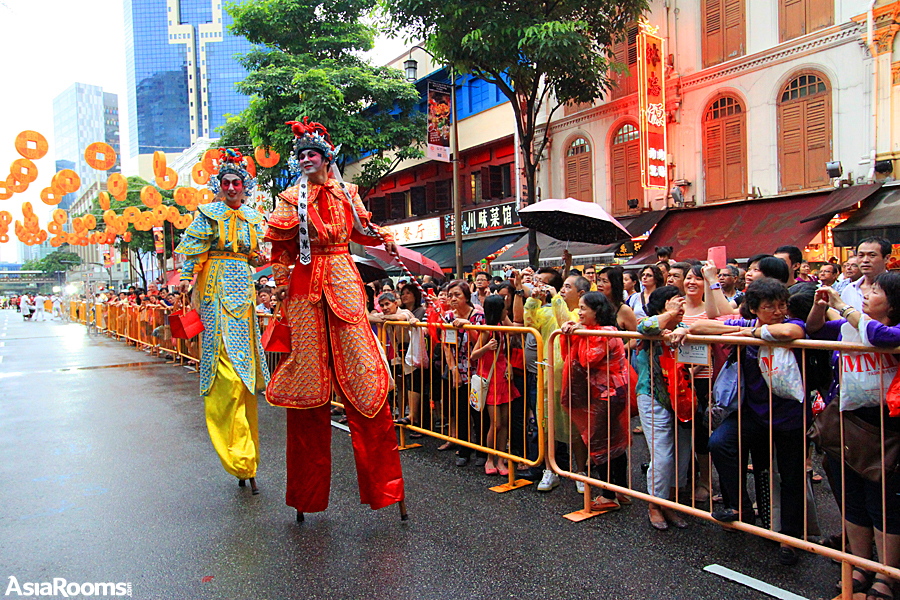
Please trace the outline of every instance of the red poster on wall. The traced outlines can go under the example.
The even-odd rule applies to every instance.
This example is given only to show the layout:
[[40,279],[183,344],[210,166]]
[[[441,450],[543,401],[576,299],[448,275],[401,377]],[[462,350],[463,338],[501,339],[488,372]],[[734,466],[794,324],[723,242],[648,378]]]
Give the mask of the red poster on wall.
[[665,107],[665,91],[664,40],[654,34],[657,29],[643,22],[637,40],[638,62],[638,83],[640,118],[640,140],[642,184],[644,188],[668,189],[668,178],[666,131],[667,117]]

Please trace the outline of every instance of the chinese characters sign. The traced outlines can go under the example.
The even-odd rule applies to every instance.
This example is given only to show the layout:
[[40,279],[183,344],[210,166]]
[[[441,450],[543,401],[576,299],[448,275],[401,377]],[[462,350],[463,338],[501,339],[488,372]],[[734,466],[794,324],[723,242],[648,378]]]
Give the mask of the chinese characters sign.
[[[462,215],[462,225],[461,230],[463,235],[467,235],[511,228],[519,226],[520,222],[515,202],[464,211]],[[455,234],[453,215],[445,215],[445,230],[448,237]]]
[[401,245],[437,241],[441,240],[441,221],[439,216],[434,218],[395,225],[382,226],[391,232],[396,242]]
[[426,158],[446,162],[450,162],[450,132],[452,123],[451,104],[451,90],[450,85],[428,81],[427,102],[428,107],[427,120],[427,145]]
[[664,73],[664,40],[652,33],[647,26],[643,26],[637,38],[638,62],[638,84],[640,115],[640,142],[642,183],[643,187],[667,189],[668,185],[666,134],[665,88]]

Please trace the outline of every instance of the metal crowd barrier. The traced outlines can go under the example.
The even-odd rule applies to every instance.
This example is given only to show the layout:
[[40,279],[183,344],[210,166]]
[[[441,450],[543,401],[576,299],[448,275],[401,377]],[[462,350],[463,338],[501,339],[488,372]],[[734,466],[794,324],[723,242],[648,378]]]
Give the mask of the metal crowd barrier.
[[[411,422],[400,426],[400,449],[414,448],[420,444],[406,444],[410,434],[427,435],[507,462],[508,483],[490,488],[498,493],[530,485],[530,480],[517,479],[517,466],[533,467],[542,464],[546,447],[543,369],[538,368],[536,379],[527,377],[522,360],[526,337],[531,334],[537,342],[537,365],[544,362],[544,346],[540,333],[534,328],[468,325],[459,331],[449,324],[435,325],[440,341],[432,339],[427,322],[411,324],[405,321],[388,321],[375,326],[393,374],[395,388],[389,397],[392,410],[399,419],[409,418]],[[499,351],[486,353],[477,361],[468,361],[468,381],[454,387],[450,365],[459,363],[462,356],[470,355],[482,333],[487,333],[498,340]],[[480,411],[471,407],[468,401],[472,388],[473,376],[477,373],[487,379],[485,404]],[[502,366],[510,364],[509,377]],[[463,344],[467,345],[468,353],[462,352]],[[497,369],[494,358],[502,367]]]
[[[845,437],[848,414],[841,412],[840,423],[841,457],[839,473],[827,472],[831,483],[840,485],[841,496],[838,502],[840,513],[840,551],[810,541],[810,529],[818,527],[816,507],[807,466],[810,455],[810,441],[807,433],[812,422],[807,416],[807,409],[803,407],[802,445],[803,451],[801,471],[804,475],[803,514],[803,534],[797,538],[776,531],[776,522],[783,514],[776,470],[777,466],[772,394],[769,389],[768,464],[753,464],[753,473],[757,495],[756,502],[764,527],[738,520],[731,522],[718,521],[712,517],[713,507],[710,499],[708,509],[699,507],[691,494],[690,504],[678,493],[683,484],[692,485],[699,469],[693,443],[698,426],[696,410],[688,428],[675,425],[673,433],[673,452],[677,458],[678,436],[688,436],[691,442],[690,463],[686,482],[680,480],[676,457],[674,500],[650,495],[645,480],[643,485],[636,485],[632,478],[632,433],[629,418],[624,435],[628,436],[627,454],[627,482],[616,484],[610,482],[611,469],[609,460],[598,468],[592,468],[589,463],[587,477],[576,472],[571,467],[567,469],[557,463],[554,444],[548,444],[548,460],[553,470],[562,477],[583,482],[585,486],[583,509],[566,516],[575,521],[604,513],[592,508],[591,488],[598,488],[641,500],[730,528],[764,538],[841,562],[842,568],[840,599],[852,600],[852,568],[857,567],[885,575],[900,582],[900,567],[886,564],[884,554],[875,560],[851,554],[847,541],[847,522],[844,518],[847,504],[846,481],[850,469],[847,464],[845,453],[852,450],[849,439]],[[885,363],[875,358],[880,355],[900,353],[900,348],[887,349],[848,343],[801,340],[786,344],[770,344],[758,339],[744,337],[687,335],[683,343],[696,350],[706,348],[705,356],[712,357],[712,344],[781,347],[800,350],[803,360],[798,362],[803,380],[804,403],[812,402],[818,392],[807,389],[807,352],[811,350],[837,351],[842,362],[846,359],[845,353],[865,353],[862,359],[855,355],[857,361],[862,360],[872,367],[877,367],[879,378]],[[900,469],[900,465],[885,465],[885,389],[881,389],[882,406],[879,429],[881,446],[881,506],[882,522],[874,525],[881,530],[872,532],[884,548],[888,545],[886,499],[889,476],[900,477],[893,472]],[[566,336],[557,330],[550,338],[552,343],[571,340],[575,337],[621,338],[628,348],[628,340],[637,340],[652,347],[663,342],[661,337],[648,337],[634,332],[586,330],[579,330]],[[739,512],[754,517],[753,507],[743,506],[743,491],[750,491],[741,459],[744,451],[743,443],[744,422],[750,417],[744,416],[745,407],[736,410],[738,434],[737,445],[739,470],[738,478],[740,497]],[[560,381],[554,373],[554,356],[550,356],[548,394],[551,397],[565,386],[570,393],[561,399],[564,412],[584,409],[571,396],[573,366],[566,370],[569,380]],[[595,448],[589,448],[592,437],[589,426],[586,436],[570,422],[567,441],[570,445],[576,437],[587,438],[588,457]],[[608,416],[613,408],[605,407],[607,418],[600,419],[600,425],[607,428],[606,456],[610,457],[613,420]],[[548,402],[548,431],[553,431],[556,420],[569,415],[560,415],[553,402]],[[738,406],[742,406],[742,380],[741,352],[737,352]],[[709,477],[703,482],[713,496],[713,468],[711,456],[706,454]],[[655,443],[653,426],[648,429],[646,421],[642,420],[648,444]],[[652,402],[657,402],[654,372],[650,369]],[[694,370],[690,370],[691,389],[696,391]],[[608,381],[613,374],[607,361],[605,377]],[[587,413],[591,413],[592,398],[587,396]],[[714,430],[710,420],[705,434],[711,435]],[[628,363],[632,362],[632,351],[628,349]],[[589,365],[585,377],[590,381],[591,373]],[[685,359],[692,361],[681,364],[699,365],[692,359]],[[708,358],[707,363],[712,370],[712,359]],[[631,403],[631,389],[626,400]],[[840,402],[840,397],[835,397],[831,402]],[[695,394],[693,401],[696,408],[697,398]],[[715,402],[711,394],[708,402]],[[710,389],[715,378],[710,378]],[[651,454],[651,470],[654,458]],[[832,523],[833,530],[838,524]],[[831,369],[830,359],[827,366]]]

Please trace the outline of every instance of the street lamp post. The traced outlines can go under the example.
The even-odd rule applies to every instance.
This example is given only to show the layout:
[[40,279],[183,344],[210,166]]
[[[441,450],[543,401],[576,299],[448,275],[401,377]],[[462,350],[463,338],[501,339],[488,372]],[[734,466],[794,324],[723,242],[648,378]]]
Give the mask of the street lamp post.
[[[461,204],[459,194],[459,160],[458,127],[455,76],[455,72],[453,68],[448,66],[450,74],[451,100],[451,131],[452,175],[451,190],[454,215],[454,237],[457,279],[463,277],[463,265],[461,219]],[[415,45],[410,48],[409,58],[403,63],[407,81],[413,84],[417,79],[417,62],[411,57],[413,49],[417,48],[423,51],[436,60],[433,54],[420,45]]]

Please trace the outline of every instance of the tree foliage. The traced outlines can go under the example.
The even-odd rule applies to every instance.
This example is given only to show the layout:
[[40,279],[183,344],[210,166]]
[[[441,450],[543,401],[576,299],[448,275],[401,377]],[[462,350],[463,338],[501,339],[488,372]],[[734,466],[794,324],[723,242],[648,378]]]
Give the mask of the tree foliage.
[[419,140],[424,134],[424,115],[418,111],[419,95],[414,86],[405,81],[401,72],[395,69],[370,65],[357,54],[372,48],[375,28],[360,21],[360,17],[374,11],[376,0],[258,0],[225,7],[234,17],[233,33],[244,37],[257,46],[239,60],[250,74],[236,86],[240,92],[251,97],[248,108],[220,128],[221,144],[248,147],[269,145],[283,157],[276,169],[258,171],[259,184],[275,194],[288,184],[282,174],[292,149],[293,135],[285,123],[305,116],[326,126],[335,144],[342,145],[337,165],[342,169],[350,162],[366,156],[372,157],[354,182],[361,186],[363,195],[403,159],[420,157]]
[[[614,42],[625,35],[628,26],[650,7],[647,0],[504,0],[500,2],[484,0],[381,0],[393,28],[410,30],[415,38],[425,40],[425,45],[437,58],[461,73],[466,73],[496,85],[511,102],[516,119],[524,165],[528,203],[535,201],[537,165],[548,141],[546,127],[540,140],[535,139],[539,116],[544,107],[549,109],[549,121],[560,106],[569,103],[589,102],[604,97],[614,84],[610,73],[626,71],[626,66],[614,62],[611,50]],[[529,261],[536,266],[539,254],[533,231],[529,243]]]
[[[157,258],[159,272],[165,272],[165,261],[173,256],[172,250],[180,241],[181,233],[168,222],[164,224],[165,250],[163,254],[156,255],[155,244],[152,231],[141,231],[136,229],[133,223],[129,224],[127,231],[131,233],[131,241],[126,243],[121,238],[117,238],[115,245],[121,252],[127,252],[128,260],[134,272],[138,273],[143,282],[143,288],[147,289],[147,274],[145,270],[145,262],[148,257],[153,256]],[[126,207],[135,207],[142,211],[148,210],[141,199],[140,195],[141,189],[151,183],[137,176],[131,176],[127,178],[128,185],[126,197],[122,202],[112,198],[110,208],[120,215]],[[159,189],[162,199],[162,206],[176,206],[182,214],[186,211],[184,207],[177,205],[173,199],[173,192]],[[93,200],[91,212],[99,224],[103,222],[103,211],[100,206],[98,198]]]
[[44,257],[40,259],[33,259],[25,262],[23,266],[23,270],[36,270],[51,274],[57,272],[64,272],[81,264],[81,258],[75,253],[67,250],[67,244]]

